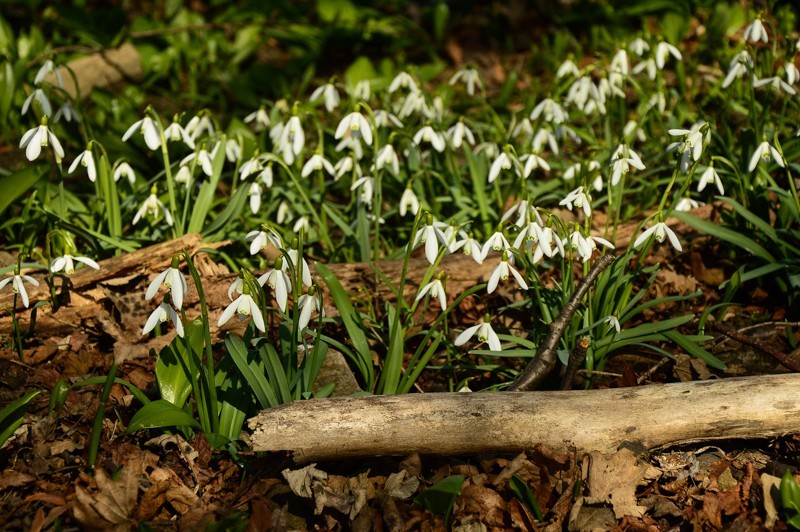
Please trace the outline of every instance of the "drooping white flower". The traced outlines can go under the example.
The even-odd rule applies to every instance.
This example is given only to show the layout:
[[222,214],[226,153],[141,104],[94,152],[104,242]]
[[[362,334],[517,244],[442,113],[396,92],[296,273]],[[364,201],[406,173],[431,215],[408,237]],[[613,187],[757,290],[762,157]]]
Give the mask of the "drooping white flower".
[[26,156],[29,161],[33,161],[39,157],[42,148],[51,144],[57,163],[60,163],[64,156],[64,150],[57,138],[48,127],[46,117],[43,117],[41,125],[27,131],[23,136],[20,143],[20,148],[26,148]]
[[34,100],[39,103],[43,114],[48,117],[52,116],[52,107],[49,99],[45,92],[39,88],[35,88],[28,96],[24,102],[20,112],[21,115],[25,115],[29,109],[31,104]]
[[743,50],[735,55],[730,63],[727,74],[722,84],[722,88],[728,87],[735,79],[739,79],[749,72],[752,72],[754,66],[752,58],[746,50]]
[[646,52],[650,50],[649,44],[642,38],[638,37],[629,43],[628,48],[631,52],[639,56],[639,57],[643,57]]
[[313,103],[321,99],[324,99],[324,104],[327,111],[332,112],[339,105],[340,99],[337,89],[333,83],[327,83],[315,89],[311,95],[310,100]]
[[268,271],[257,279],[258,283],[262,286],[267,285],[272,289],[279,309],[285,313],[288,299],[288,294],[292,292],[292,287],[291,280],[286,271],[279,266],[277,264],[276,267]]
[[566,76],[571,76],[576,77],[580,75],[579,70],[577,66],[571,58],[567,58],[569,59],[564,60],[557,70],[556,74],[556,78],[559,79]]
[[399,159],[394,147],[390,144],[385,144],[378,152],[375,163],[376,170],[386,167],[396,176],[399,174]]
[[760,161],[768,164],[773,157],[780,168],[785,168],[785,162],[780,152],[774,147],[768,143],[766,139],[764,139],[761,144],[757,147],[752,156],[749,163],[748,169],[751,173],[756,169]]
[[359,201],[370,209],[372,208],[372,205],[374,193],[374,178],[371,176],[364,176],[359,178],[351,185],[350,190],[352,191],[359,190]]
[[179,169],[176,173],[174,177],[175,182],[184,185],[188,189],[192,181],[192,173],[189,167],[185,165],[181,165]]
[[425,247],[425,254],[430,264],[434,264],[439,251],[438,246],[438,242],[447,242],[441,230],[435,227],[432,220],[432,218],[427,220],[425,225],[418,230],[413,240],[412,247],[416,247],[419,243],[424,243]]
[[522,172],[522,177],[528,178],[534,170],[540,168],[546,172],[550,172],[550,165],[541,157],[533,152],[529,154],[525,154],[520,157],[520,161],[524,161],[524,166]]
[[351,112],[341,120],[335,132],[335,139],[341,139],[347,137],[357,140],[363,140],[366,145],[371,145],[373,140],[372,130],[368,121],[360,112]]
[[268,113],[264,107],[260,107],[259,109],[249,114],[244,118],[244,122],[249,124],[254,122],[254,127],[257,131],[261,131],[269,127],[271,122]]
[[705,204],[688,197],[682,197],[675,205],[674,210],[681,212],[687,212],[699,207],[700,206]]
[[214,134],[215,128],[214,124],[209,116],[207,112],[201,112],[201,114],[195,116],[190,119],[185,128],[186,131],[190,136],[193,141],[196,141],[201,135],[206,134],[211,137]]
[[609,241],[597,236],[584,236],[580,231],[576,230],[569,237],[570,246],[576,251],[583,262],[587,262],[591,257],[598,244],[610,249],[616,248]]
[[240,320],[243,320],[246,316],[251,315],[253,322],[258,329],[263,333],[265,332],[265,323],[260,309],[251,295],[247,293],[243,293],[234,301],[228,305],[228,306],[219,318],[218,324],[219,328],[230,320],[234,313],[238,314]]
[[768,34],[760,18],[755,18],[745,29],[743,35],[744,40],[755,44],[759,42],[768,43]]
[[69,102],[64,102],[56,111],[55,115],[53,119],[53,123],[57,123],[63,118],[67,122],[80,122],[80,117],[78,114]]
[[319,294],[315,294],[309,291],[309,293],[303,294],[298,298],[298,304],[301,310],[299,318],[297,331],[299,336],[305,329],[309,323],[313,312],[318,311],[324,318],[324,308],[321,302],[321,298]]
[[532,141],[532,151],[535,153],[541,153],[544,146],[547,145],[553,155],[558,155],[559,151],[557,141],[552,131],[546,128],[540,128],[536,133]]
[[368,101],[371,96],[371,82],[367,79],[363,79],[358,82],[352,91],[352,95],[355,99],[364,101]]
[[530,115],[530,120],[536,120],[541,116],[545,122],[557,124],[563,123],[567,121],[567,115],[563,108],[560,105],[550,98],[546,98],[535,106]]
[[490,350],[498,352],[502,351],[502,347],[499,338],[492,328],[488,315],[482,323],[472,326],[465,330],[455,339],[454,344],[456,346],[460,346],[464,344],[472,337],[476,335],[480,342],[487,342]]
[[522,252],[536,244],[539,240],[543,229],[541,225],[536,221],[531,221],[521,226],[522,228],[513,242],[513,247]]
[[261,230],[250,231],[246,236],[246,240],[251,240],[250,251],[251,255],[255,255],[261,250],[271,244],[277,249],[283,248],[283,243],[279,234],[272,228],[262,226]]
[[[493,250],[499,252],[503,252],[511,248],[511,246],[502,232],[498,228],[486,241],[483,245],[481,253],[483,260],[487,257],[489,251]],[[511,257],[513,263],[513,254]]]
[[427,125],[417,131],[413,138],[414,143],[419,146],[424,142],[430,143],[436,151],[443,152],[445,148],[445,142],[444,135],[436,131],[431,126]]
[[393,79],[387,90],[390,94],[395,92],[401,88],[407,88],[413,92],[419,92],[419,88],[411,75],[405,72],[400,72]]
[[409,213],[416,217],[420,207],[419,201],[413,189],[409,185],[405,190],[400,200],[399,211],[400,215],[404,217]]
[[504,252],[501,260],[490,276],[487,285],[487,293],[489,294],[493,293],[501,280],[505,281],[509,279],[509,274],[512,274],[517,283],[523,290],[527,290],[528,286],[520,274],[509,261],[509,256]]
[[426,294],[430,293],[431,298],[438,299],[441,309],[444,310],[447,308],[447,301],[444,287],[440,277],[438,277],[431,281],[421,288],[414,301],[419,301],[424,298]]
[[210,153],[204,146],[198,151],[189,154],[180,161],[180,165],[188,165],[193,161],[200,166],[204,174],[205,174],[209,177],[213,176],[213,160],[219,147],[219,143],[214,146]]
[[261,205],[262,195],[262,185],[257,181],[253,181],[255,182],[251,183],[248,191],[249,201],[249,205],[252,213],[257,214],[259,210]]
[[135,183],[136,179],[135,171],[133,169],[128,163],[123,161],[118,164],[115,169],[113,173],[113,178],[116,183],[123,177],[127,179],[132,186]]
[[312,172],[324,170],[330,175],[333,176],[335,172],[333,165],[319,153],[315,153],[304,165],[301,171],[301,176],[305,178],[309,176]]
[[551,227],[544,227],[539,234],[538,246],[537,246],[531,261],[536,264],[545,256],[549,258],[553,257],[559,252],[563,257],[565,253],[562,241]]
[[164,131],[164,136],[167,141],[172,142],[182,141],[187,147],[193,150],[195,149],[195,142],[186,130],[178,121],[177,115],[173,120],[173,121]]
[[469,145],[474,146],[475,142],[474,136],[471,130],[464,124],[463,120],[460,120],[449,128],[446,134],[450,141],[453,148],[457,149],[461,147],[464,140],[466,140]]
[[157,124],[150,116],[146,116],[132,125],[131,125],[122,137],[123,142],[128,140],[135,132],[139,132],[144,136],[145,143],[150,150],[154,151],[159,149],[161,145],[161,133]]
[[611,185],[616,186],[619,182],[623,174],[627,174],[631,167],[641,171],[646,167],[637,153],[627,145],[621,143],[612,155],[612,172]]
[[63,89],[64,85],[62,74],[53,61],[49,59],[42,64],[34,79],[34,85],[39,85],[47,76],[51,74],[55,76],[58,87]]
[[786,82],[790,85],[794,85],[800,78],[800,71],[793,62],[787,62],[784,66],[784,74],[786,78]]
[[290,249],[287,253],[288,257],[291,262],[291,266],[289,261],[284,261],[282,266],[285,271],[289,269],[290,266],[296,268],[299,260],[301,264],[301,272],[300,276],[302,284],[310,288],[313,284],[308,263],[304,257],[299,257],[298,251],[295,249]]
[[662,244],[666,238],[669,238],[670,243],[678,252],[682,252],[682,247],[677,236],[669,227],[666,223],[662,221],[653,225],[648,229],[644,231],[637,238],[634,243],[634,248],[637,248],[647,241],[652,236],[654,236],[656,241]]
[[146,214],[153,217],[155,221],[159,219],[159,214],[163,214],[164,218],[168,225],[173,226],[173,219],[171,214],[167,207],[159,200],[156,194],[156,189],[155,185],[151,189],[151,193],[145,201],[144,201],[134,217],[132,224],[135,225]]
[[39,286],[39,282],[31,276],[24,274],[16,273],[0,281],[0,291],[11,282],[13,292],[19,294],[25,307],[28,308],[29,304],[29,298],[24,283],[26,282],[34,286]]
[[162,302],[151,314],[148,318],[142,332],[143,336],[147,334],[154,329],[157,324],[164,323],[170,318],[176,329],[178,336],[182,338],[184,337],[184,329],[183,324],[175,309],[168,302]]
[[94,260],[87,257],[79,256],[74,256],[70,254],[64,254],[64,255],[56,258],[52,261],[50,269],[51,272],[56,273],[63,270],[68,275],[74,273],[74,261],[82,263],[96,270],[99,270],[99,265]]
[[284,161],[289,165],[293,164],[296,158],[301,152],[305,143],[305,137],[303,129],[298,116],[293,115],[281,129],[279,138],[277,142],[278,151],[281,152]]
[[356,164],[352,156],[345,156],[340,159],[334,166],[335,174],[335,180],[337,180],[346,174],[350,172],[355,170],[356,176],[359,177],[362,175],[362,171],[360,165]]
[[754,78],[753,85],[756,89],[765,86],[770,86],[774,90],[778,92],[782,91],[790,95],[795,95],[797,92],[793,87],[778,76],[766,77],[768,78],[758,79]]
[[702,192],[708,184],[712,184],[716,185],[720,195],[724,195],[724,189],[720,178],[713,166],[709,166],[702,174],[698,183],[697,191]]
[[90,145],[86,150],[80,153],[72,163],[68,169],[68,173],[73,173],[77,168],[79,164],[86,168],[87,174],[91,182],[95,182],[97,177],[97,172],[95,163]]
[[483,89],[483,84],[479,73],[474,67],[464,67],[451,76],[449,83],[451,86],[460,81],[466,85],[467,93],[473,97],[476,87]]
[[460,231],[461,240],[457,241],[452,247],[453,251],[460,249],[462,249],[464,254],[468,256],[471,256],[476,263],[480,264],[484,261],[482,243],[475,238],[474,238],[472,234],[468,234],[464,231]]
[[572,191],[563,199],[559,203],[559,205],[565,206],[572,212],[573,206],[578,209],[583,209],[584,214],[588,217],[591,216],[592,211],[591,200],[591,196],[585,192],[583,185]]
[[641,61],[632,69],[632,73],[637,74],[645,71],[649,79],[655,80],[657,75],[658,69],[655,60],[652,58],[648,58],[648,59]]
[[673,57],[678,61],[682,60],[682,54],[676,47],[664,41],[658,43],[654,54],[656,65],[660,71],[664,68],[666,61],[669,55]]
[[154,278],[149,285],[145,294],[145,299],[150,300],[158,291],[161,286],[166,287],[170,292],[172,301],[178,311],[182,308],[184,297],[188,290],[187,284],[183,275],[177,267],[170,266]]
[[385,110],[379,109],[374,111],[374,115],[375,123],[376,128],[395,127],[402,128],[403,124],[395,115]]

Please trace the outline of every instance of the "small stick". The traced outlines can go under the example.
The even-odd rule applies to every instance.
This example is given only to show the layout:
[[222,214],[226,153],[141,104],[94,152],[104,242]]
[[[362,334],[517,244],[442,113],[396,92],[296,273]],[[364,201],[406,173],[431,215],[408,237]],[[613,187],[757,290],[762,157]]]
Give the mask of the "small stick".
[[712,330],[743,344],[753,347],[770,356],[783,366],[795,372],[800,372],[800,362],[787,356],[783,353],[763,343],[759,340],[747,336],[738,331],[729,328],[717,323],[712,323],[709,325]]
[[559,315],[549,326],[549,332],[545,339],[538,349],[535,357],[518,376],[516,380],[509,386],[508,391],[526,391],[534,389],[552,370],[557,360],[557,353],[556,349],[558,344],[581,301],[601,272],[613,263],[617,257],[610,255],[606,255],[599,258]]
[[569,357],[567,367],[563,376],[560,389],[565,391],[567,390],[571,390],[577,372],[580,365],[582,365],[586,357],[587,351],[590,345],[590,338],[586,337],[580,337]]

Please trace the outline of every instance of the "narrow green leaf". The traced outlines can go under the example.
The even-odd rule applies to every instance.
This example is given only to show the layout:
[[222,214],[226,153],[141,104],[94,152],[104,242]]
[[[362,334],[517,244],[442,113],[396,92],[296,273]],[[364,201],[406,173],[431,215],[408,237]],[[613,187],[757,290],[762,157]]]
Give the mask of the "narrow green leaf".
[[252,390],[262,408],[267,408],[277,406],[281,404],[279,400],[263,372],[255,361],[251,357],[243,341],[229,332],[225,339],[225,346],[234,363]]
[[127,432],[129,434],[143,429],[170,427],[187,426],[199,429],[201,428],[199,422],[191,415],[169,401],[159,399],[143,406],[136,413],[131,420]]
[[683,348],[687,353],[703,361],[710,366],[716,369],[722,370],[726,370],[726,364],[710,353],[689,339],[684,335],[676,331],[667,331],[663,333],[666,338]]
[[201,233],[202,229],[213,203],[225,159],[225,136],[223,135],[219,140],[218,148],[212,163],[212,175],[201,185],[200,190],[193,206],[192,213],[187,232]]
[[516,475],[513,475],[509,480],[509,486],[516,496],[533,514],[537,521],[543,521],[543,514],[528,484]]
[[418,505],[444,518],[446,527],[449,520],[455,500],[460,495],[465,477],[460,475],[454,475],[443,480],[435,484],[418,495],[414,498],[414,502]]
[[0,178],[0,188],[3,192],[0,196],[0,215],[3,214],[7,207],[12,204],[27,191],[34,186],[45,173],[47,165],[32,165],[24,168],[7,176]]
[[674,211],[671,215],[704,233],[710,235],[737,246],[768,262],[775,262],[774,257],[765,249],[759,244],[753,240],[731,229],[703,220],[685,212]]
[[[194,362],[202,359],[204,340],[203,322],[198,318],[187,324],[185,333],[192,352],[187,352],[185,339],[176,336],[171,343],[164,347],[159,354],[155,366],[156,378],[161,398],[170,402],[182,409],[192,390],[192,381],[198,378],[200,371]],[[194,379],[188,372],[194,372]]]
[[0,448],[4,445],[8,439],[19,427],[22,423],[25,410],[32,399],[39,395],[40,391],[32,391],[9,404],[0,411]]
[[100,440],[102,433],[102,424],[105,414],[105,410],[116,376],[116,361],[113,361],[108,375],[106,378],[100,399],[100,404],[97,412],[95,416],[90,437],[90,441],[88,453],[88,463],[90,467],[94,467],[99,448]]

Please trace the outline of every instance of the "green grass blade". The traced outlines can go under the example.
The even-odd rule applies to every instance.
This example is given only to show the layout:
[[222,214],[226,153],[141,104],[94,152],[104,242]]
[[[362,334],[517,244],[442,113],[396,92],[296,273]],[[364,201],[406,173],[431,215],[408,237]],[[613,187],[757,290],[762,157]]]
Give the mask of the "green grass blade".
[[703,361],[710,366],[716,369],[722,370],[726,370],[726,364],[710,353],[683,335],[675,331],[667,331],[663,333],[666,338],[679,346],[689,354]]
[[219,140],[219,146],[212,162],[212,175],[201,185],[200,190],[193,206],[192,213],[187,231],[188,232],[200,233],[202,229],[213,203],[225,159],[225,136],[223,135]]
[[197,429],[201,428],[200,423],[196,420],[190,414],[168,401],[159,399],[148,404],[139,409],[131,420],[127,430],[128,434],[141,430],[155,428],[187,426],[192,427]]
[[0,178],[0,188],[3,192],[0,196],[0,215],[2,215],[8,206],[12,204],[21,196],[36,184],[45,173],[47,167],[43,165],[32,165],[6,176]]
[[696,217],[688,213],[675,211],[672,215],[703,233],[710,235],[739,247],[768,262],[775,262],[774,258],[768,251],[755,241],[731,229],[714,224]]
[[8,439],[19,427],[22,423],[25,410],[32,399],[39,395],[40,391],[34,391],[28,393],[4,407],[0,412],[0,448],[4,445]]
[[229,332],[225,339],[225,346],[234,363],[252,390],[262,408],[267,408],[277,406],[280,404],[279,400],[263,372],[255,360],[250,360],[250,354],[243,341]]
[[107,405],[108,399],[116,377],[116,361],[113,361],[108,376],[106,377],[104,386],[101,394],[100,403],[98,410],[95,416],[90,437],[90,441],[88,453],[88,463],[90,467],[94,467],[99,448],[100,440],[102,433],[102,424],[105,414],[105,409]]

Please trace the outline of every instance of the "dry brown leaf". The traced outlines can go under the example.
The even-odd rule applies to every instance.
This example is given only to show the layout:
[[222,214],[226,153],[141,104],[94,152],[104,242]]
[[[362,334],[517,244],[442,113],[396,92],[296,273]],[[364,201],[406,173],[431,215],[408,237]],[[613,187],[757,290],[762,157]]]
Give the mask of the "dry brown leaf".
[[102,468],[96,471],[95,479],[98,491],[92,494],[80,485],[76,485],[75,490],[76,498],[73,505],[73,513],[76,520],[89,529],[108,530],[127,530],[131,528],[130,516],[138,498],[138,489],[139,485],[137,476],[130,473],[126,468],[121,470],[119,480],[115,481],[109,478]]
[[469,483],[463,488],[459,498],[463,503],[463,508],[461,513],[477,513],[482,523],[491,526],[502,526],[504,523],[504,519],[507,503],[495,490],[485,486]]
[[23,486],[33,482],[37,479],[34,476],[19,472],[12,469],[5,469],[0,476],[0,493],[10,488]]
[[656,478],[660,475],[660,470],[639,459],[630,449],[623,448],[609,456],[596,452],[590,453],[590,461],[587,481],[589,488],[589,495],[586,499],[587,504],[598,504],[611,503],[614,509],[614,514],[618,519],[628,515],[643,517],[646,507],[637,505],[635,492],[638,486]]
[[315,480],[324,480],[328,478],[328,474],[325,472],[316,468],[316,463],[311,464],[298,470],[291,470],[288,468],[282,471],[282,475],[287,481],[293,492],[297,495],[304,498],[311,498],[313,495],[312,485]]
[[406,469],[399,472],[393,473],[386,479],[384,489],[389,496],[395,498],[403,500],[412,496],[418,489],[420,482],[419,478],[415,476],[409,476]]
[[169,487],[166,496],[167,501],[172,505],[175,510],[181,514],[188,512],[197,502],[199,498],[196,493],[187,487],[172,469],[156,467],[150,474],[150,480],[153,482],[167,482]]

